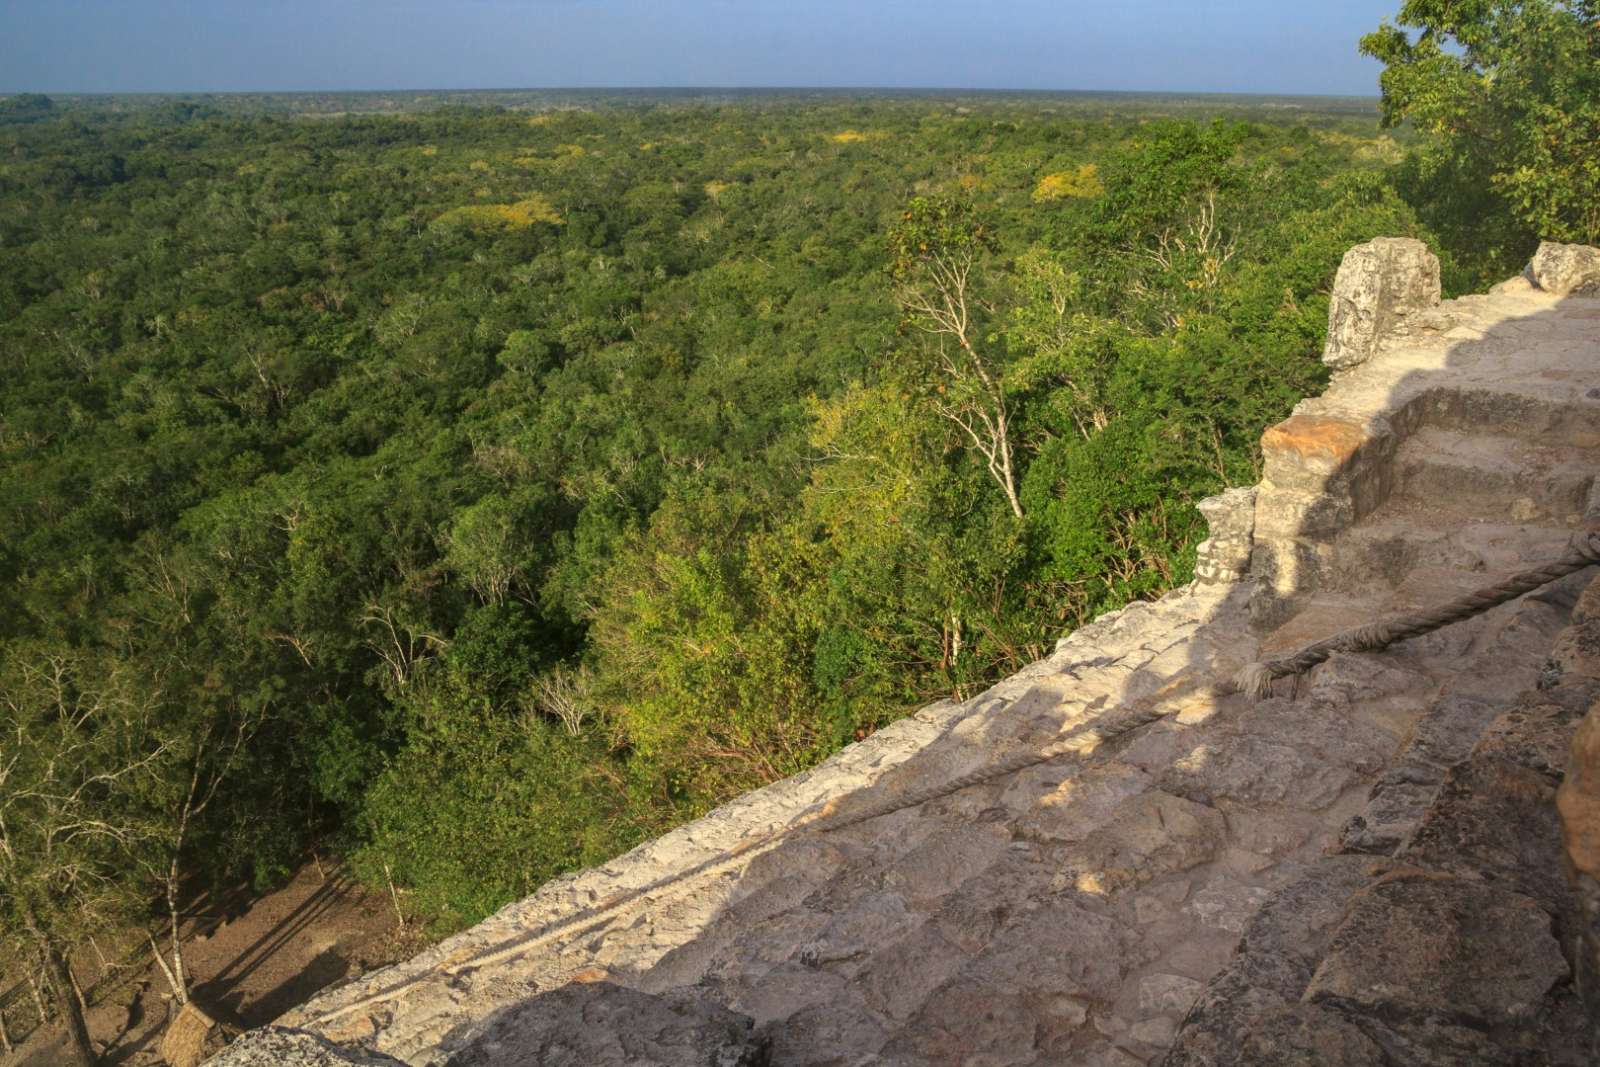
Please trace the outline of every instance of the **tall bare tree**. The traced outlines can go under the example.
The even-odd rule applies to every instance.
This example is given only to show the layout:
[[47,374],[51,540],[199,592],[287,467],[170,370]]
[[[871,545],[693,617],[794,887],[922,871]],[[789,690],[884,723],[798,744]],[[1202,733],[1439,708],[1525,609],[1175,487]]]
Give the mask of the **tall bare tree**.
[[890,237],[894,259],[891,269],[897,299],[908,326],[926,336],[933,373],[930,408],[960,429],[986,462],[988,471],[1018,519],[1024,516],[1018,493],[1011,422],[999,364],[981,341],[979,319],[994,310],[978,291],[977,270],[990,242],[985,229],[960,202],[920,197],[913,199]]
[[65,1021],[75,1062],[87,1066],[97,1062],[67,958],[73,943],[129,907],[138,893],[127,874],[137,853],[153,836],[154,827],[138,798],[161,771],[171,750],[157,728],[158,691],[115,658],[39,644],[12,646],[0,674],[0,897],[5,901],[0,916],[14,937],[31,945],[44,964],[59,1015]]
[[156,846],[146,853],[145,863],[163,892],[168,928],[169,946],[166,957],[151,943],[177,1002],[189,1002],[189,981],[183,950],[180,897],[185,851],[195,824],[210,805],[263,720],[264,709],[233,708],[202,716],[202,720],[171,743],[172,758],[169,762],[186,772],[169,783],[178,786],[158,803],[163,815]]

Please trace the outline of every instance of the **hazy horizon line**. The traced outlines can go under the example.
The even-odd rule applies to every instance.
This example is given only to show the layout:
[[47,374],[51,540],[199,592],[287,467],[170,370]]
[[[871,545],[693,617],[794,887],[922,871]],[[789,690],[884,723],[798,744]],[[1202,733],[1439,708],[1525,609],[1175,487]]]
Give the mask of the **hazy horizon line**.
[[217,89],[167,89],[129,90],[21,88],[0,90],[0,97],[34,94],[55,97],[228,96],[287,96],[311,94],[373,94],[414,93],[421,94],[470,93],[636,93],[659,92],[694,93],[755,92],[884,93],[968,93],[1030,95],[1149,96],[1381,100],[1380,93],[1321,93],[1298,91],[1147,89],[1034,88],[979,86],[889,85],[575,85],[563,86],[393,87],[373,88]]

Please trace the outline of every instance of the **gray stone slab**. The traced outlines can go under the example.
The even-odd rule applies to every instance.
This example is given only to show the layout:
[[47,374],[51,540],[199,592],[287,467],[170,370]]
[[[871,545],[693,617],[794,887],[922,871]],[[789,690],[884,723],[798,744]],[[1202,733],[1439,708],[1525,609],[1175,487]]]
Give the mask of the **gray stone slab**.
[[1533,899],[1474,880],[1419,875],[1382,880],[1354,897],[1305,993],[1308,1001],[1336,1006],[1346,1011],[1383,1017],[1453,1020],[1480,1028],[1531,1019],[1540,1012],[1545,995],[1568,975],[1567,964],[1552,933],[1551,918]]
[[767,1067],[769,1052],[765,1038],[755,1035],[752,1021],[711,1002],[688,995],[657,996],[599,981],[591,984],[573,983],[506,1009],[474,1028],[474,1035],[446,1061],[445,1067],[505,1067],[512,1064],[537,1064],[541,1067]]

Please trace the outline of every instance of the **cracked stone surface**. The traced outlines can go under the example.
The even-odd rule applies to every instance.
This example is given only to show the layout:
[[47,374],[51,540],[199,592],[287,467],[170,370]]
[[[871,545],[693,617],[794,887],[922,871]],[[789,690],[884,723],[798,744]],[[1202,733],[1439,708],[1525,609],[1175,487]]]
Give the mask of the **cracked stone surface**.
[[1310,1003],[1340,1003],[1361,1012],[1387,1011],[1420,1019],[1445,1018],[1484,1028],[1508,1020],[1527,1019],[1535,1014],[1553,985],[1567,977],[1567,968],[1551,929],[1551,916],[1529,898],[1470,879],[1420,875],[1380,881],[1353,897],[1331,946],[1303,995]]
[[1347,251],[1339,269],[1331,297],[1329,330],[1323,361],[1335,369],[1351,368],[1369,359],[1385,336],[1395,331],[1407,317],[1437,307],[1441,299],[1440,262],[1422,241],[1406,238],[1379,238]]
[[299,1067],[402,1067],[400,1062],[389,1057],[357,1050],[339,1048],[313,1034],[269,1026],[246,1033],[230,1045],[225,1054],[226,1062],[234,1067],[280,1067],[285,1064],[293,1064]]
[[542,1067],[587,1067],[600,1063],[624,1063],[645,1067],[765,1067],[769,1060],[766,1042],[753,1036],[753,1021],[701,998],[654,996],[608,983],[573,983],[506,1009],[487,1024],[476,1028],[470,1043],[449,1058],[447,1067],[490,1067],[513,1064],[538,1064]]
[[1580,245],[1543,242],[1530,263],[1527,274],[1528,278],[1542,290],[1561,295],[1588,288],[1600,288],[1600,249]]
[[[1571,534],[1600,519],[1593,476],[1600,454],[1600,298],[1546,292],[1519,278],[1486,294],[1407,314],[1405,326],[1264,438],[1264,482],[1213,507],[1219,527],[1208,579],[1100,618],[1060,642],[1052,655],[971,699],[933,704],[805,773],[751,794],[601,867],[566,876],[413,959],[321,995],[279,1021],[332,1047],[414,1065],[558,1062],[537,1049],[580,1049],[587,1063],[622,1063],[667,1034],[705,1063],[796,1065],[1134,1065],[1579,1063],[1584,1019],[1558,935],[1573,926],[1553,800],[1576,724],[1600,691],[1590,628],[1600,605],[1586,575],[1381,653],[1341,654],[1259,703],[1217,687],[1243,664],[1385,614],[1432,604],[1558,554]],[[902,797],[1098,724],[1135,701],[1161,717],[1132,734],[1085,743],[1082,757],[1055,761],[834,832],[812,833],[803,824],[827,804],[844,812]],[[645,899],[492,963],[445,968],[645,888]],[[1434,278],[1400,286],[1423,304]],[[247,1065],[239,1044],[214,1062]]]
[[[1487,724],[1479,704],[1440,699],[1423,717],[1394,767],[1424,768],[1407,773],[1411,781],[1433,783],[1424,807],[1400,839],[1383,848],[1345,832],[1341,855],[1329,856],[1306,879],[1273,897],[1249,923],[1232,961],[1209,983],[1179,1031],[1166,1067],[1261,1067],[1289,1062],[1432,1065],[1490,1063],[1583,1064],[1595,1063],[1600,1017],[1581,1003],[1588,946],[1583,875],[1569,879],[1562,867],[1563,838],[1553,797],[1583,741],[1571,742],[1581,710],[1595,698],[1593,679],[1576,672],[1555,678],[1541,671],[1540,684],[1503,703]],[[1566,600],[1560,587],[1541,601],[1523,602],[1526,613]],[[1454,729],[1476,737],[1469,751],[1440,735]],[[1582,619],[1556,634],[1552,647],[1567,647]],[[1375,788],[1374,804],[1393,788],[1393,769]],[[1460,757],[1437,776],[1437,763],[1450,754]]]

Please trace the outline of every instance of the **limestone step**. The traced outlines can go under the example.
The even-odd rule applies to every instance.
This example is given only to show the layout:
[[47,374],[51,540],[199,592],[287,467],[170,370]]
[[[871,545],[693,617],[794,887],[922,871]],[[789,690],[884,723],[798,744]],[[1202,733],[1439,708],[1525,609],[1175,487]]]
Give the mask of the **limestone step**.
[[1451,766],[1467,757],[1480,734],[1504,709],[1504,705],[1447,693],[1440,696],[1418,722],[1399,754],[1375,784],[1363,812],[1353,816],[1340,833],[1340,852],[1391,856],[1428,812]]
[[1447,567],[1416,566],[1408,569],[1398,584],[1370,582],[1334,591],[1320,591],[1299,597],[1290,603],[1285,620],[1264,636],[1259,647],[1263,658],[1286,654],[1349,629],[1438,606],[1492,582],[1497,576]]
[[[1460,596],[1484,588],[1515,569],[1554,558],[1565,541],[1554,543],[1551,553],[1501,572],[1422,564],[1408,568],[1398,584],[1370,583],[1359,587],[1311,593],[1295,599],[1285,621],[1266,634],[1259,643],[1261,657],[1281,655],[1350,628],[1440,606]],[[1570,607],[1570,594],[1562,591],[1575,582],[1584,581],[1584,571],[1477,616],[1414,640],[1425,641],[1443,634],[1456,643],[1468,641],[1488,628],[1496,630],[1535,618],[1541,621],[1532,634],[1515,642],[1518,653],[1544,654],[1534,645],[1549,638],[1541,632]],[[1477,675],[1476,665],[1455,672],[1461,678]]]
[[1454,634],[1442,631],[1431,638],[1461,665],[1445,679],[1438,695],[1416,721],[1403,744],[1374,785],[1366,807],[1343,827],[1340,843],[1343,851],[1391,856],[1435,802],[1451,768],[1466,758],[1491,724],[1515,706],[1522,695],[1545,681],[1542,667],[1570,611],[1572,598],[1566,594],[1570,579],[1540,593],[1506,605],[1472,623],[1463,623]]
[[[1574,531],[1600,518],[1600,486],[1590,454],[1571,445],[1539,443],[1501,435],[1481,436],[1425,425],[1402,440],[1380,478],[1368,471],[1366,494],[1379,500],[1353,524],[1336,524],[1321,536],[1280,528],[1263,536],[1261,507],[1258,501],[1258,532],[1252,564],[1258,580],[1251,611],[1258,628],[1270,628],[1293,616],[1299,600],[1317,590],[1369,600],[1405,583],[1427,589],[1411,577],[1419,567],[1479,573],[1477,586],[1558,557]],[[1271,501],[1266,511],[1269,518],[1283,501]],[[1465,590],[1474,586],[1449,580],[1444,584]],[[1385,482],[1381,498],[1373,487]]]
[[1467,758],[1491,723],[1515,706],[1525,692],[1544,681],[1541,667],[1571,610],[1576,584],[1587,580],[1580,574],[1498,609],[1474,624],[1463,624],[1463,632],[1439,638],[1460,642],[1459,668],[1447,678],[1439,694],[1413,726],[1405,742],[1374,785],[1367,806],[1341,831],[1341,851],[1391,856],[1432,807],[1451,768]]
[[[1575,724],[1600,690],[1600,671],[1582,663],[1531,688],[1528,661],[1572,645],[1585,620],[1572,612],[1588,574],[1581,573],[1478,624],[1465,652],[1432,657],[1437,664],[1460,664],[1373,789],[1373,804],[1346,828],[1339,851],[1310,864],[1301,879],[1276,892],[1250,921],[1233,959],[1204,988],[1162,1063],[1164,1067],[1272,1067],[1287,1063],[1359,1065],[1502,1063],[1594,1064],[1597,1034],[1581,1009],[1559,939],[1576,914],[1560,860],[1560,832],[1552,800]],[[1501,680],[1494,690],[1455,684],[1464,675]]]
[[1474,518],[1447,504],[1393,499],[1367,521],[1342,533],[1330,546],[1320,577],[1320,587],[1333,591],[1351,591],[1382,587],[1395,588],[1405,583],[1420,569],[1444,569],[1477,576],[1472,580],[1480,585],[1561,556],[1574,531],[1566,524],[1498,521]]
[[1500,436],[1427,427],[1404,441],[1397,456],[1396,496],[1412,500],[1446,502],[1449,510],[1493,523],[1540,523],[1577,524],[1584,511],[1595,473],[1588,456],[1575,449]]
[[[1482,387],[1448,387],[1432,390],[1417,402],[1413,414],[1420,426],[1478,436],[1501,436],[1536,444],[1568,446],[1591,449],[1600,443],[1600,399],[1570,387],[1554,392],[1523,380],[1502,389]],[[1555,386],[1568,385],[1575,379],[1572,371],[1552,369],[1548,372],[1566,377],[1539,385]]]
[[1291,653],[1308,644],[1319,641],[1343,630],[1369,623],[1377,619],[1368,595],[1353,595],[1343,592],[1319,592],[1296,600],[1286,620],[1263,637],[1260,643],[1260,657],[1270,658]]

